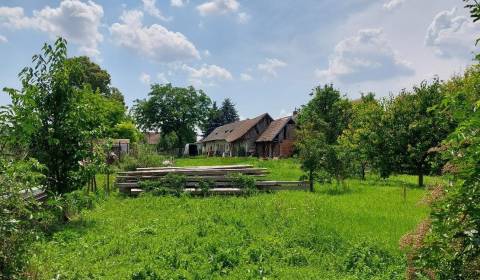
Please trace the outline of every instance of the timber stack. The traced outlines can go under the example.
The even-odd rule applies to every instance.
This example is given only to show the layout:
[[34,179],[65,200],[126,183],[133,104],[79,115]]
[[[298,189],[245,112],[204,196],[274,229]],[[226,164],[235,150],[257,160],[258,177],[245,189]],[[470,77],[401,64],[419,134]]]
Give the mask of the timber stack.
[[138,168],[134,171],[120,172],[117,173],[116,184],[120,192],[131,195],[137,195],[143,191],[140,182],[147,181],[161,181],[167,174],[175,174],[184,175],[186,179],[186,183],[184,191],[193,194],[204,194],[200,188],[200,182],[205,181],[212,182],[214,187],[209,189],[209,193],[223,195],[241,194],[246,191],[235,186],[232,176],[234,174],[241,174],[254,177],[256,188],[260,191],[300,190],[307,190],[307,181],[268,181],[264,179],[268,172],[267,168],[255,168],[251,165],[226,165],[224,166],[206,166],[184,167],[164,167]]

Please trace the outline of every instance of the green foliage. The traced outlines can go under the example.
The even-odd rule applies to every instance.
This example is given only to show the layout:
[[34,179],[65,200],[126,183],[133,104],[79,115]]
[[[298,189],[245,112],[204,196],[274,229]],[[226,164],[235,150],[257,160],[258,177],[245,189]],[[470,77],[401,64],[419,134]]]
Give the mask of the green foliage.
[[163,161],[170,159],[164,155],[158,154],[155,148],[148,145],[138,144],[132,147],[132,152],[128,155],[122,156],[118,162],[117,165],[120,170],[130,171],[134,171],[138,168],[155,167],[159,167],[163,166]]
[[163,135],[168,135],[174,132],[178,138],[177,144],[177,148],[183,148],[186,143],[196,141],[196,137],[195,128],[201,125],[207,117],[208,112],[208,108],[211,102],[207,95],[202,90],[198,91],[191,87],[186,88],[174,87],[170,84],[164,85],[153,84],[147,100],[137,100],[133,108],[133,113],[137,123],[143,130],[161,131]]
[[136,143],[140,141],[142,139],[143,135],[132,121],[122,121],[114,126],[111,133],[112,138],[121,139],[130,139],[131,143]]
[[345,162],[348,163],[348,172],[352,175],[356,175],[364,179],[367,168],[372,167],[372,163],[377,155],[374,144],[375,134],[376,128],[381,120],[383,112],[381,106],[372,93],[362,96],[361,100],[353,104],[353,110],[352,119],[349,125],[338,139],[339,145],[339,150],[343,157],[346,158]]
[[157,275],[155,271],[148,267],[146,267],[141,270],[133,273],[132,274],[130,278],[132,280],[160,280],[161,278]]
[[7,141],[17,152],[17,156],[23,154],[35,158],[46,167],[45,173],[49,190],[56,192],[66,192],[82,187],[85,181],[81,174],[80,161],[92,156],[93,140],[104,135],[106,125],[112,122],[112,118],[117,119],[116,115],[123,115],[124,107],[120,110],[103,97],[92,92],[90,86],[79,88],[75,83],[80,75],[78,65],[73,62],[67,60],[67,50],[66,41],[59,37],[54,46],[46,44],[42,49],[42,54],[33,56],[33,67],[25,67],[20,74],[22,85],[22,90],[5,89],[12,99],[12,105],[7,108],[5,112],[9,129]]
[[199,181],[199,187],[201,191],[204,196],[207,195],[210,190],[210,189],[215,188],[215,182],[211,179],[203,179]]
[[34,160],[12,162],[0,159],[0,247],[0,279],[19,279],[25,266],[28,262],[27,256],[31,242],[36,238],[38,231],[35,220],[38,218],[36,211],[39,205],[31,195],[32,191],[43,189],[42,183],[45,177],[40,173],[44,167]]
[[252,176],[247,175],[239,173],[234,173],[229,175],[232,181],[233,186],[236,188],[242,189],[246,191],[246,192],[250,194],[256,191],[257,190],[255,182],[255,178]]
[[[31,261],[31,268],[38,272],[38,279],[50,279],[58,275],[66,279],[77,278],[128,279],[135,273],[147,275],[155,274],[161,279],[179,278],[194,279],[257,279],[262,277],[279,279],[404,279],[404,261],[398,247],[398,239],[427,213],[428,209],[417,205],[425,190],[412,188],[405,203],[401,194],[403,184],[414,185],[415,178],[409,176],[393,177],[385,181],[367,176],[365,181],[347,179],[352,191],[344,195],[330,195],[322,190],[316,193],[296,192],[283,192],[245,197],[209,197],[202,199],[180,199],[169,196],[160,197],[147,195],[134,199],[110,196],[102,206],[82,213],[78,220],[64,226],[59,232],[66,232],[57,238],[40,240]],[[189,165],[196,159],[198,165],[212,164],[253,163],[257,166],[273,166],[280,170],[281,180],[298,176],[302,172],[294,160],[263,161],[248,159],[199,158],[178,160],[178,164]],[[348,270],[343,267],[345,263],[352,264]],[[372,270],[366,267],[371,264]]]
[[313,191],[313,182],[315,178],[319,178],[323,180],[330,180],[334,177],[340,184],[345,177],[346,167],[346,159],[343,154],[338,154],[339,151],[337,139],[348,125],[351,118],[351,103],[345,98],[341,97],[340,92],[334,89],[332,85],[326,85],[323,87],[318,87],[310,94],[314,96],[301,110],[298,117],[298,125],[300,128],[298,132],[296,147],[299,152],[299,157],[302,162],[302,169],[307,172],[310,183],[310,190]]
[[239,116],[234,104],[229,98],[224,99],[220,108],[218,108],[216,102],[213,102],[212,106],[209,110],[207,118],[205,122],[201,126],[204,136],[208,135],[216,128],[225,124],[234,122],[239,121]]
[[384,113],[374,132],[373,141],[374,151],[373,156],[375,166],[380,172],[383,177],[389,176],[392,172],[405,173],[419,176],[419,185],[423,187],[423,176],[432,172],[432,159],[429,150],[438,146],[452,130],[452,125],[449,120],[439,113],[435,108],[441,105],[443,98],[440,80],[434,79],[430,84],[424,81],[419,86],[415,86],[412,92],[403,91],[397,96],[384,103]]
[[179,139],[179,138],[175,132],[171,132],[167,134],[162,134],[160,137],[158,145],[158,150],[162,152],[170,152],[176,150],[174,149],[180,146]]
[[152,181],[148,180],[139,182],[139,187],[146,191],[146,192],[150,192],[156,195],[174,194],[178,196],[182,194],[186,186],[186,175],[170,173],[157,181]]
[[415,232],[416,239],[422,240],[421,246],[409,245],[412,270],[418,275],[435,276],[440,279],[478,279],[480,275],[480,177],[480,113],[478,109],[480,105],[480,98],[478,90],[479,72],[479,66],[475,65],[468,70],[463,77],[456,77],[445,85],[447,93],[444,103],[445,115],[450,116],[459,124],[455,131],[444,141],[444,145],[440,150],[448,161],[444,168],[445,173],[450,174],[453,184],[437,192],[437,199],[433,203],[428,225],[428,231]]

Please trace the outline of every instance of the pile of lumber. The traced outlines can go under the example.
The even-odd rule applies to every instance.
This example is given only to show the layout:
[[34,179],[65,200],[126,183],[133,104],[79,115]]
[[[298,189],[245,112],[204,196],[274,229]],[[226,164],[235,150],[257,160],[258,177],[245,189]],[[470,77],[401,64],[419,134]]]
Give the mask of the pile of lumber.
[[186,185],[184,191],[194,194],[203,194],[199,187],[200,181],[213,181],[214,187],[209,190],[209,193],[226,195],[237,194],[241,194],[246,191],[235,187],[231,177],[232,174],[242,174],[254,177],[257,190],[264,191],[295,190],[307,190],[307,182],[303,181],[266,181],[264,178],[268,171],[266,168],[255,168],[251,165],[227,165],[225,166],[206,166],[184,167],[164,167],[138,168],[134,171],[122,172],[118,172],[116,179],[116,185],[121,192],[132,195],[138,194],[144,191],[140,187],[139,181],[159,181],[168,174],[180,174],[186,176]]

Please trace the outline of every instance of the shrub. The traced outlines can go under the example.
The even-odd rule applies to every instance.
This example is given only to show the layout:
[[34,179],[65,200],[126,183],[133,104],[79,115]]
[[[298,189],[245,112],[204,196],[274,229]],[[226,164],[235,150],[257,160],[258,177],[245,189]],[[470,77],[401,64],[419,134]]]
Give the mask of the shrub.
[[239,173],[235,173],[230,175],[231,180],[232,178],[232,183],[234,187],[239,188],[245,190],[245,192],[249,194],[253,193],[257,190],[256,188],[255,179],[251,176]]
[[147,145],[136,145],[133,152],[129,155],[126,155],[121,158],[117,166],[122,170],[132,171],[138,168],[153,167],[159,167],[163,166],[163,162],[168,158],[166,156],[158,154],[156,150],[152,147]]
[[38,172],[44,167],[34,160],[13,162],[0,160],[0,279],[19,279],[27,260],[27,256],[31,242],[36,238],[38,231],[35,221],[37,217],[37,210],[39,206],[35,200],[29,193],[33,188],[42,188],[41,183],[45,177]]
[[183,192],[186,185],[186,176],[179,174],[169,173],[160,180],[158,181],[139,181],[139,185],[144,191],[154,193],[152,194],[159,195],[174,194],[178,196]]
[[206,179],[206,180],[203,179],[199,181],[199,187],[201,191],[204,196],[208,194],[209,190],[215,187],[215,185],[214,181],[210,179]]

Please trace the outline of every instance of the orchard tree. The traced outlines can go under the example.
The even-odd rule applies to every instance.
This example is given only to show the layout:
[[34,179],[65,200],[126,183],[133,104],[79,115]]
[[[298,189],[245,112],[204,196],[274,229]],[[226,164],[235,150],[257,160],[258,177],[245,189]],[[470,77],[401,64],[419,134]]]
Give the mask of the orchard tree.
[[345,177],[345,162],[343,162],[343,155],[339,154],[338,143],[337,139],[348,125],[351,117],[351,103],[345,98],[341,97],[340,92],[334,89],[332,85],[325,85],[327,86],[315,88],[311,94],[314,97],[306,105],[301,108],[297,121],[298,121],[299,132],[297,136],[298,141],[297,146],[302,163],[303,168],[307,173],[312,186],[313,178],[330,180],[332,178],[336,179],[337,183],[341,183]]
[[338,140],[339,144],[339,150],[343,153],[344,157],[348,158],[349,165],[353,170],[350,171],[354,174],[359,174],[363,181],[364,179],[367,166],[372,166],[372,163],[376,156],[377,151],[375,151],[373,143],[375,136],[375,129],[378,125],[380,123],[383,111],[381,105],[375,98],[373,92],[366,95],[362,95],[361,99],[353,103],[352,115],[350,124],[343,132]]
[[391,172],[401,172],[418,176],[418,186],[424,186],[424,175],[429,174],[432,170],[432,165],[430,149],[438,146],[441,142],[452,131],[452,127],[448,119],[437,113],[434,109],[441,105],[443,95],[441,89],[441,84],[438,79],[434,79],[432,83],[422,82],[419,86],[415,86],[412,92],[403,91],[386,106],[384,117],[377,130],[379,137],[385,138],[377,142],[376,153],[382,161],[378,168],[384,169],[382,173],[387,175]]
[[178,87],[174,87],[170,84],[163,85],[153,84],[148,99],[140,100],[136,100],[133,109],[134,118],[141,129],[148,130],[159,131],[165,137],[169,137],[169,143],[172,139],[176,138],[175,148],[181,148],[187,143],[196,141],[196,128],[201,126],[206,120],[211,102],[210,98],[202,91],[198,91],[191,87],[184,88]]
[[46,167],[45,174],[49,190],[62,193],[81,187],[85,181],[80,175],[80,167],[79,162],[90,156],[93,140],[101,136],[105,129],[106,111],[102,106],[103,96],[93,93],[90,86],[75,84],[79,75],[77,64],[67,60],[67,42],[60,37],[53,46],[45,44],[41,54],[33,56],[33,67],[25,67],[20,74],[22,90],[4,89],[10,96],[12,103],[7,109],[8,123],[11,130],[10,142],[20,142],[23,146],[27,157],[33,157]]

